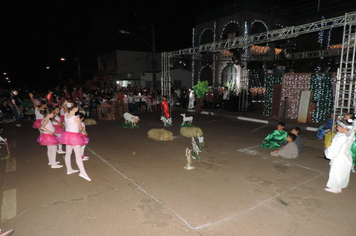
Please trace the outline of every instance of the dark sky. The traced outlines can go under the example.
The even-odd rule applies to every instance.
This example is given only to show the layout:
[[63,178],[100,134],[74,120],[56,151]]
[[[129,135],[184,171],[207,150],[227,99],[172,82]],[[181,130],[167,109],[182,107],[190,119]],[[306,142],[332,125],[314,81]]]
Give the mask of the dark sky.
[[[211,9],[223,4],[230,4],[231,0],[208,1],[196,0],[165,1],[143,0],[128,0],[124,1],[114,0],[97,1],[79,0],[40,0],[30,1],[2,0],[1,5],[1,35],[0,44],[1,48],[0,65],[0,71],[7,72],[9,76],[26,84],[31,84],[58,76],[59,71],[74,71],[80,61],[83,72],[96,70],[96,57],[116,50],[151,50],[148,46],[144,44],[135,36],[120,34],[118,30],[127,30],[140,36],[151,44],[151,33],[152,25],[155,24],[157,52],[174,50],[191,46],[191,32],[196,23],[196,16],[204,10]],[[271,0],[271,7],[286,6],[294,10],[300,9],[304,13],[303,4],[313,4],[305,7],[316,8],[317,0],[308,1],[298,0],[290,2]],[[329,3],[328,7],[340,0],[321,0],[322,5]],[[65,57],[67,62],[60,62],[59,57]],[[46,66],[51,66],[51,71],[45,70]],[[270,14],[271,9],[266,9],[266,14]],[[275,13],[281,9],[274,8]]]

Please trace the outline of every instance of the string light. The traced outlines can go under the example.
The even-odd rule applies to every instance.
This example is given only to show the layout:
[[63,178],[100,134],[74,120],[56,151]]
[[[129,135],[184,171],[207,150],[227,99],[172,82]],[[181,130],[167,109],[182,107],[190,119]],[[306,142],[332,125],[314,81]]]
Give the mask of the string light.
[[291,119],[297,119],[298,115],[298,110],[301,92],[302,91],[306,91],[310,90],[310,81],[311,75],[310,73],[306,74],[302,74],[286,73],[287,74],[283,74],[282,89],[282,97],[281,101],[285,101],[284,97],[288,97],[289,108],[288,111],[288,117]]
[[315,102],[315,109],[312,115],[312,120],[315,122],[323,122],[329,118],[332,110],[333,104],[333,89],[334,79],[333,74],[329,73],[325,74],[312,74],[310,82],[310,88],[313,92],[312,100]]
[[253,25],[256,23],[261,23],[265,26],[266,30],[267,31],[268,31],[268,27],[266,23],[265,25],[265,22],[261,20],[254,20],[251,24],[250,28],[252,29]]
[[266,74],[265,77],[265,88],[264,105],[263,114],[266,116],[270,116],[271,113],[272,99],[273,85],[281,85],[282,83],[282,74],[278,73],[279,74]]
[[223,28],[220,35],[220,39],[223,39],[223,34],[226,28],[229,24],[237,24],[238,28],[239,27],[239,23],[236,21],[231,21],[227,23],[226,23]]
[[205,28],[201,33],[199,37],[199,43],[201,43],[201,38],[204,33],[206,30],[210,30],[213,31],[214,34],[214,29],[210,28]]

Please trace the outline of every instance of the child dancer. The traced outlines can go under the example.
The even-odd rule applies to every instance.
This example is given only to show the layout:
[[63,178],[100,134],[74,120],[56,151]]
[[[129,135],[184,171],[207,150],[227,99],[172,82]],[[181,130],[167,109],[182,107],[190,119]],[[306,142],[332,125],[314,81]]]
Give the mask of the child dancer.
[[83,139],[85,143],[85,145],[81,146],[81,150],[82,160],[84,161],[89,160],[89,157],[88,156],[84,156],[84,152],[85,148],[89,141],[88,135],[85,128],[85,124],[83,123],[85,116],[83,113],[79,113],[78,116],[80,118],[82,127],[83,127],[83,131],[80,134],[80,135]]
[[53,115],[52,109],[46,108],[41,111],[41,112],[44,117],[40,129],[44,132],[42,132],[37,140],[37,141],[40,145],[47,146],[47,152],[49,163],[50,166],[51,164],[51,168],[60,168],[64,166],[62,165],[58,165],[59,162],[56,162],[56,147],[58,143],[58,139],[54,134],[55,129],[50,119],[53,118],[54,114]]
[[[54,118],[52,119],[53,125],[55,129],[55,134],[58,138],[59,139],[64,131],[65,130],[64,127],[63,123],[61,121],[60,117],[58,116],[60,112],[59,106],[54,109]],[[62,149],[62,144],[59,143],[57,153],[59,154],[63,154],[67,153]]]
[[349,182],[350,172],[352,165],[352,159],[350,149],[355,139],[354,131],[354,127],[353,120],[352,119],[345,121],[346,120],[337,121],[337,128],[338,132],[333,139],[330,146],[325,150],[325,155],[330,161],[330,167],[329,178],[325,190],[326,191],[334,193],[340,193],[343,191],[340,189],[347,187]]
[[129,99],[127,95],[127,93],[125,93],[124,96],[123,101],[124,111],[125,113],[129,111]]
[[78,104],[70,102],[66,102],[65,104],[67,108],[69,113],[65,114],[65,122],[66,130],[60,138],[59,142],[62,144],[66,144],[66,151],[65,162],[67,170],[67,175],[72,174],[78,172],[78,170],[73,170],[71,164],[71,156],[73,149],[75,153],[76,162],[80,172],[79,176],[87,180],[87,181],[91,181],[85,170],[81,156],[81,146],[85,145],[85,142],[80,135],[83,130],[79,117],[75,116],[75,114],[78,110]]
[[63,123],[65,123],[65,115],[68,111],[66,110],[66,106],[63,104],[65,103],[64,101],[61,105],[60,110],[60,121]]
[[46,104],[41,102],[38,107],[33,97],[33,94],[31,93],[29,93],[29,95],[33,104],[35,109],[35,113],[36,119],[33,125],[33,128],[38,129],[39,129],[40,133],[42,133],[42,130],[40,129],[42,122],[43,118],[44,118],[42,114],[39,112],[41,111],[47,107]]
[[147,93],[149,94],[146,96],[147,108],[147,112],[152,112],[152,106],[151,108],[152,98],[151,93]]

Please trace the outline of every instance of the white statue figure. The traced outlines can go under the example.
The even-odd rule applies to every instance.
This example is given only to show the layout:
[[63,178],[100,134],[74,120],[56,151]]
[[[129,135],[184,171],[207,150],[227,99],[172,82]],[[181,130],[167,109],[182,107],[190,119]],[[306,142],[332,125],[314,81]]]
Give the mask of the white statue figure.
[[198,159],[196,160],[200,161],[199,152],[203,152],[202,151],[198,146],[195,141],[194,137],[192,137],[192,158],[194,159]]
[[199,148],[202,150],[203,150],[204,146],[204,138],[202,135],[201,137],[199,133],[197,133],[198,143]]
[[191,170],[195,168],[191,166],[192,160],[191,161],[191,156],[192,154],[190,149],[188,148],[186,148],[186,154],[185,154],[187,158],[187,163],[185,167],[184,166],[185,170]]
[[186,124],[186,123],[190,125],[192,124],[193,118],[192,116],[188,117],[185,116],[185,113],[182,113],[181,116],[183,116],[183,121],[181,125],[182,126]]
[[161,118],[161,120],[164,124],[164,126],[172,126],[172,118],[171,117],[167,118],[163,116],[161,116],[160,120]]
[[188,109],[193,109],[194,107],[195,98],[195,94],[193,90],[191,89],[189,89],[190,93],[189,94],[189,100]]

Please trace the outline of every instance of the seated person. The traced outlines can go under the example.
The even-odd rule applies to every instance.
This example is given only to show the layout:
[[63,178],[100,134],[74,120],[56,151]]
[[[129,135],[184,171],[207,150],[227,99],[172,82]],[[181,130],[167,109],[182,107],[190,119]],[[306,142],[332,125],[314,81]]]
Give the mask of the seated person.
[[330,115],[332,117],[326,121],[323,125],[324,126],[320,126],[317,132],[317,133],[316,137],[317,135],[318,140],[323,141],[324,141],[325,135],[326,133],[330,132],[330,128],[331,129],[333,125],[333,120],[334,114],[332,111]]
[[214,96],[213,89],[210,89],[208,93],[205,95],[205,99],[206,105],[208,108],[209,109],[213,107],[213,102]]
[[294,141],[296,144],[298,148],[298,152],[300,153],[303,152],[304,146],[304,144],[302,140],[299,135],[300,131],[300,128],[298,127],[294,127],[291,131],[291,133],[295,135],[296,137],[296,139]]
[[287,133],[288,132],[284,131],[285,123],[283,122],[279,122],[277,126],[277,130],[275,130],[265,138],[260,146],[264,148],[270,148],[279,149],[281,143],[286,141]]
[[286,140],[288,143],[284,146],[278,150],[276,150],[270,153],[272,157],[273,156],[282,157],[288,159],[298,158],[298,147],[296,143],[294,141],[296,140],[297,136],[291,133],[290,132],[287,136]]

